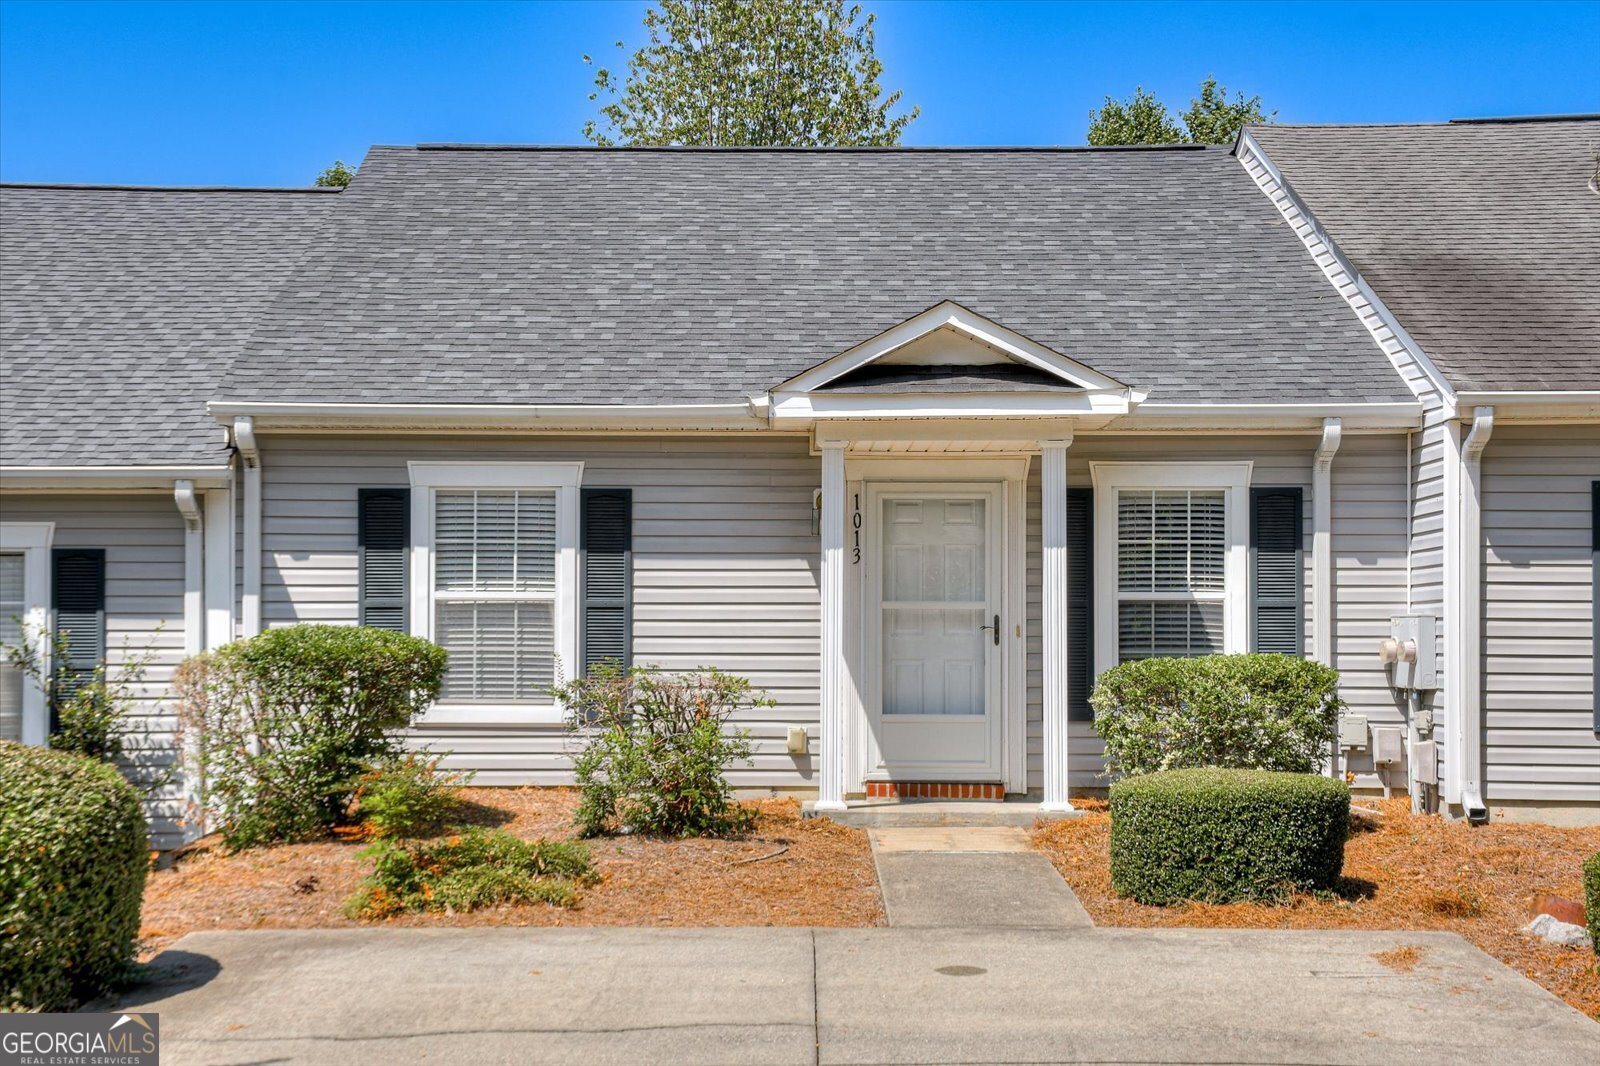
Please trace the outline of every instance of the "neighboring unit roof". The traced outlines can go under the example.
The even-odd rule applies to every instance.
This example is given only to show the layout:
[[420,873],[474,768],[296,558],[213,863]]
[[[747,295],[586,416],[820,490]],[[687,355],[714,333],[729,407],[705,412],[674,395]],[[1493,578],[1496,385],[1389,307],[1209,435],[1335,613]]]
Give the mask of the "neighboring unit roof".
[[113,187],[0,185],[0,466],[198,465],[227,462],[221,429],[204,408],[273,293],[287,279],[337,196],[303,190],[144,189]]
[[1574,116],[1425,125],[1323,127],[1261,126],[1249,129],[1290,185],[1399,321],[1456,388],[1464,391],[1585,390],[1600,388],[1600,196],[1592,189],[1600,147],[1600,116]]
[[1388,361],[1228,150],[1189,147],[1147,150],[858,150],[536,149],[425,146],[374,148],[340,200],[327,236],[330,253],[306,264],[261,317],[257,331],[220,391],[222,400],[296,402],[662,404],[737,402],[767,390],[944,300],[951,300],[1129,385],[1151,389],[1150,402],[1404,401],[1413,398]]

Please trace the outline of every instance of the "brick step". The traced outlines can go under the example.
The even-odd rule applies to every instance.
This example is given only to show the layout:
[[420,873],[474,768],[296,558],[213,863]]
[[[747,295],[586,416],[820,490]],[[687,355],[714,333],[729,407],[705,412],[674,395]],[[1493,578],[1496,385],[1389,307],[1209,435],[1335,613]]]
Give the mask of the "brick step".
[[869,799],[905,799],[974,800],[1003,802],[1005,798],[1004,785],[996,783],[888,781],[867,781],[866,794]]

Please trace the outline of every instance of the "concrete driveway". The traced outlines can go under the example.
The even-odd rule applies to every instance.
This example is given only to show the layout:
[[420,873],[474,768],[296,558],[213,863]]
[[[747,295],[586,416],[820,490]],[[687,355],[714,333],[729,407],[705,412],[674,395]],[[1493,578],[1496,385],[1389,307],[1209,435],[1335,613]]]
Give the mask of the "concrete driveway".
[[[160,1012],[164,1066],[273,1064],[714,1063],[1403,1063],[1584,1064],[1600,1063],[1600,1027],[1452,934],[1295,931],[902,928],[830,930],[740,928],[697,930],[594,929],[322,930],[199,933],[188,936],[156,961],[171,974],[122,1002]],[[1404,944],[1421,945],[1423,958],[1410,974],[1385,968],[1372,953]]]

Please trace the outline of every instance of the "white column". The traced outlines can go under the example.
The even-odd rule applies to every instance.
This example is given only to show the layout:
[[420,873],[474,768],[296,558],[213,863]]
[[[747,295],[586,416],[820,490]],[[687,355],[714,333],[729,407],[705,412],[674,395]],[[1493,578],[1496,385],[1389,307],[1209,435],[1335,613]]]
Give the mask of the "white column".
[[846,497],[844,444],[829,442],[822,444],[821,557],[821,659],[819,796],[814,808],[818,811],[845,811],[844,802],[847,752],[844,643],[844,548],[846,536]]
[[243,464],[243,549],[241,611],[241,637],[252,637],[261,632],[262,540],[262,494],[260,457],[253,430],[253,419],[247,415],[235,419],[234,436]]
[[184,520],[184,597],[183,628],[185,657],[197,654],[202,650],[204,627],[203,543],[203,523],[200,497],[196,494],[193,480],[179,479],[174,482],[175,503]]
[[231,492],[225,489],[215,489],[204,492],[204,589],[205,617],[204,647],[209,650],[217,648],[233,639],[234,558],[233,505]]
[[1313,603],[1314,611],[1313,656],[1317,661],[1330,666],[1334,665],[1334,637],[1335,623],[1333,571],[1331,549],[1331,465],[1340,443],[1343,423],[1337,418],[1326,418],[1323,422],[1323,433],[1314,457],[1313,478]]
[[1044,791],[1041,811],[1062,812],[1074,810],[1069,800],[1068,744],[1069,716],[1067,508],[1067,452],[1072,442],[1070,438],[1041,441],[1042,572],[1043,714],[1043,755]]

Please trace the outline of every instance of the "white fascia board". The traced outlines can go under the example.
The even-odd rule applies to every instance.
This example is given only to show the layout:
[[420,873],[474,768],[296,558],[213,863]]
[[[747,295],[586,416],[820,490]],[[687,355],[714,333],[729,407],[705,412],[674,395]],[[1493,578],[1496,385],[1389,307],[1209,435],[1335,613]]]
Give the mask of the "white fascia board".
[[1421,373],[1441,403],[1453,413],[1458,403],[1454,387],[1387,307],[1296,192],[1262,146],[1247,129],[1241,132],[1235,148],[1235,157],[1264,194],[1272,201],[1318,266],[1391,361],[1397,373],[1420,400],[1429,399],[1417,383],[1405,374],[1397,357],[1402,353]]
[[1146,401],[1126,417],[1118,419],[1106,427],[1110,432],[1229,430],[1245,430],[1256,432],[1283,430],[1303,430],[1321,432],[1325,418],[1339,418],[1347,430],[1401,431],[1421,428],[1426,408],[1421,401],[1342,404],[1313,403],[1293,404],[1161,404]]
[[776,386],[773,393],[807,392],[818,388],[940,329],[948,328],[990,347],[1020,362],[1090,390],[1126,390],[1122,383],[952,301],[946,300]]
[[229,425],[238,416],[252,416],[256,430],[309,429],[409,430],[584,429],[615,430],[664,429],[752,429],[765,427],[766,419],[755,402],[692,405],[460,404],[293,403],[213,401],[206,405],[211,416]]
[[227,487],[231,468],[227,465],[209,466],[174,466],[77,466],[69,467],[13,466],[0,467],[0,489],[26,492],[155,491],[172,492],[175,480],[189,480],[198,488]]
[[1491,406],[1495,408],[1497,421],[1600,421],[1600,391],[1588,390],[1561,391],[1557,390],[1520,390],[1516,391],[1479,391],[1458,393],[1458,404],[1463,412],[1477,406]]
[[1110,417],[1127,414],[1132,407],[1127,389],[1059,394],[1037,393],[953,393],[898,395],[775,393],[771,409],[773,427],[803,426],[819,419],[868,419],[879,420],[945,418],[1049,418],[1078,415]]

